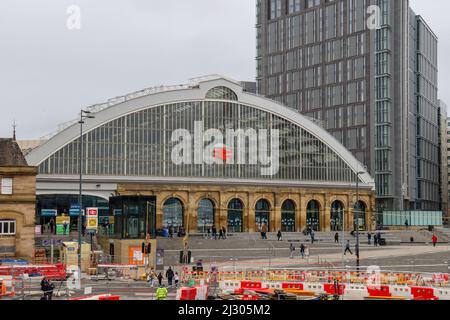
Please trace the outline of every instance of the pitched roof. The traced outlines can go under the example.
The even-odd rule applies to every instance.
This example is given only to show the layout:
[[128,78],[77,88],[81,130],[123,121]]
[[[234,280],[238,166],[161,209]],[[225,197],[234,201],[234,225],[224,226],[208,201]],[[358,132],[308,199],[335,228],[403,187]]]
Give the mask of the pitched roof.
[[22,152],[16,141],[10,138],[0,138],[0,166],[28,166],[28,165]]

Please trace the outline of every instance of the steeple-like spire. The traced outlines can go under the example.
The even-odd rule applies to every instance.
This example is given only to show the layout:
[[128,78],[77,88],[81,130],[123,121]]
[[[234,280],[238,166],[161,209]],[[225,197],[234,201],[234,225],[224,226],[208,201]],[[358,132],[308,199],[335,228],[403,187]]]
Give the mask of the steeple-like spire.
[[17,125],[14,119],[13,124],[13,140],[16,141],[16,129]]

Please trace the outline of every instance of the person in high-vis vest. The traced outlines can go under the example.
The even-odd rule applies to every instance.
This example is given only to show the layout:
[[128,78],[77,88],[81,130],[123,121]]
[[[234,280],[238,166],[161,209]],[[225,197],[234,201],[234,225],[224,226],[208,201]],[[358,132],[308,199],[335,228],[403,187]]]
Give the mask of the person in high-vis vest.
[[157,290],[156,292],[156,296],[157,300],[165,300],[167,298],[168,294],[168,290],[164,286],[160,286]]

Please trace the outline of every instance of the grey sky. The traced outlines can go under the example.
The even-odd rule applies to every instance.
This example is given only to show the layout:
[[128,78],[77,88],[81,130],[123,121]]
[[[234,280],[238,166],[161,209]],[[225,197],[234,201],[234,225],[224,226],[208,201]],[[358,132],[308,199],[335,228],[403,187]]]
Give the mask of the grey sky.
[[[18,122],[18,139],[38,138],[57,129],[57,124],[74,119],[81,107],[103,102],[113,97],[151,86],[183,83],[192,77],[208,74],[217,73],[239,80],[255,80],[255,0],[0,0],[0,137],[11,136],[11,125],[14,119]],[[450,62],[443,54],[450,52],[450,40],[446,37],[450,29],[450,20],[446,17],[450,9],[450,0],[412,0],[412,7],[426,19],[440,38],[440,97],[450,105]],[[66,28],[67,8],[73,4],[81,7],[81,30],[70,31]]]

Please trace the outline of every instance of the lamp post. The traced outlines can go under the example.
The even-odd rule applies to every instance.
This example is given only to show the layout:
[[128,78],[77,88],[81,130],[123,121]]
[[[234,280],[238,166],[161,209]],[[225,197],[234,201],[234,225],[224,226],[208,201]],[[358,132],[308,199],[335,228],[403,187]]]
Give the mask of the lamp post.
[[356,190],[357,195],[356,204],[356,217],[357,215],[356,222],[356,260],[357,274],[359,277],[360,271],[360,254],[359,227],[359,218],[360,212],[359,191],[359,176],[366,173],[365,172],[361,171],[360,171],[358,173],[357,171]]
[[83,126],[85,119],[91,119],[96,117],[92,116],[90,111],[81,110],[80,115],[80,122],[79,120],[80,127],[80,131],[79,154],[79,203],[78,226],[78,263],[79,275],[81,278],[81,246],[82,242],[81,240],[82,218],[82,193],[83,171]]

